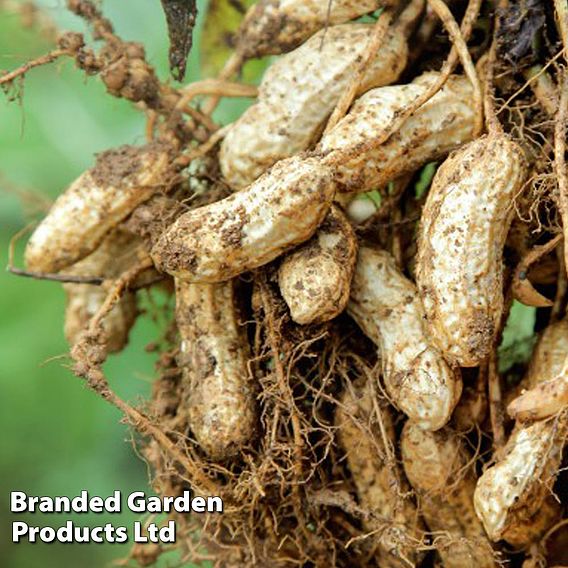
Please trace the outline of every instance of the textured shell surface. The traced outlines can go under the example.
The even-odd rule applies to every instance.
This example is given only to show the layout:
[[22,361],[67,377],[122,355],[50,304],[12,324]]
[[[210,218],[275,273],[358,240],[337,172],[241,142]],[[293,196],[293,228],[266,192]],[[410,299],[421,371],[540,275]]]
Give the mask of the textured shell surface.
[[540,383],[553,379],[563,370],[568,352],[568,317],[547,326],[543,332],[536,345],[532,355],[527,374],[527,384],[528,388],[533,387]]
[[[266,72],[260,87],[258,102],[247,109],[229,130],[221,146],[220,162],[223,175],[234,189],[240,189],[251,183],[276,162],[308,148],[315,138],[353,76],[357,63],[364,53],[373,31],[373,26],[368,24],[345,24],[324,29],[294,51],[280,58]],[[395,81],[406,65],[407,47],[403,32],[394,27],[389,32],[375,59],[366,72],[360,86],[359,92]]]
[[166,184],[169,167],[169,154],[165,149],[155,144],[138,148],[125,146],[99,155],[96,166],[76,179],[66,191],[59,196],[46,216],[31,236],[26,249],[25,258],[28,269],[43,272],[57,272],[85,257],[99,245],[106,234],[131,213],[135,207],[150,197]]
[[568,407],[568,356],[564,366],[558,375],[552,379],[540,383],[531,389],[523,393],[509,404],[507,410],[510,415],[516,419],[524,422],[545,419],[553,416],[561,412]]
[[428,432],[409,421],[404,426],[400,443],[403,465],[408,479],[418,495],[420,509],[430,531],[440,531],[447,536],[440,539],[437,549],[445,568],[472,568],[497,566],[495,554],[475,513],[473,501],[475,486],[475,478],[471,465],[471,457],[459,435],[448,428],[435,432]]
[[157,268],[184,280],[213,282],[227,280],[244,272],[270,262],[283,253],[311,237],[325,216],[333,198],[335,188],[332,174],[314,158],[293,157],[279,162],[268,172],[246,189],[218,202],[185,213],[162,235],[151,251]]
[[[564,416],[556,420],[537,422],[529,426],[517,426],[510,437],[505,448],[504,456],[497,464],[486,470],[479,480],[475,492],[475,506],[477,514],[482,521],[488,534],[493,541],[504,539],[516,546],[524,546],[537,539],[555,519],[558,512],[557,507],[551,506],[552,496],[550,488],[556,475],[562,459],[562,450],[567,432],[568,422]],[[535,515],[544,513],[547,522],[540,522],[535,525]],[[540,529],[540,534],[534,534],[536,529]]]
[[568,317],[562,320],[551,324],[545,329],[534,350],[526,377],[521,384],[528,391],[520,392],[507,406],[508,413],[517,420],[529,421],[551,417],[564,409],[568,404]]
[[[392,525],[389,531],[381,531],[379,540],[378,565],[389,567],[400,567],[409,565],[401,558],[412,559],[412,563],[418,563],[422,556],[416,552],[414,544],[422,538],[424,528],[418,514],[414,502],[409,498],[408,486],[396,460],[387,459],[387,450],[384,446],[386,438],[388,444],[396,444],[396,438],[392,414],[386,405],[375,405],[373,401],[374,395],[369,383],[358,382],[344,392],[335,416],[338,440],[346,455],[349,468],[361,504],[380,518],[387,518]],[[380,427],[378,417],[372,419],[374,408],[378,408],[380,413]],[[374,530],[373,522],[369,521],[366,525],[368,530]],[[407,497],[400,497],[403,491]]]
[[233,281],[213,284],[184,282],[176,280],[176,318],[181,340],[179,364],[183,374],[183,395],[190,428],[201,448],[212,457],[223,459],[236,454],[252,437],[256,423],[255,396],[252,377],[248,369],[248,356],[246,341],[241,332],[234,297]]
[[[66,295],[64,331],[66,339],[70,346],[75,345],[80,338],[82,333],[86,330],[91,319],[99,311],[107,297],[107,291],[99,286],[79,284],[63,284]],[[106,350],[110,353],[120,352],[127,345],[129,333],[134,324],[138,313],[135,295],[131,292],[126,292],[108,314],[102,324]]]
[[[142,243],[132,235],[121,231],[115,230],[108,234],[96,250],[67,269],[66,273],[73,276],[115,278],[132,266],[136,259],[135,249]],[[66,294],[64,333],[69,344],[75,345],[93,317],[102,306],[109,292],[105,287],[87,284],[64,283],[63,288]],[[118,352],[123,349],[128,341],[129,333],[135,322],[138,313],[135,293],[127,290],[102,322],[102,327],[108,353]]]
[[503,312],[503,252],[508,230],[514,215],[514,199],[523,186],[526,173],[522,152],[517,145],[504,134],[484,136],[472,142],[448,158],[435,175],[422,215],[416,275],[427,318],[432,339],[450,361],[465,367],[479,365],[488,355]]
[[[541,421],[528,425],[517,422],[498,462],[486,470],[478,482],[475,494],[476,511],[490,537],[494,540],[504,539],[515,546],[526,546],[540,537],[557,520],[559,507],[550,491],[558,472],[568,429],[568,416],[566,412],[556,418]],[[534,388],[549,381],[563,371],[568,347],[568,321],[564,319],[548,326],[541,335],[534,349],[526,376],[523,382],[526,386]]]
[[261,0],[249,10],[239,32],[239,42],[237,49],[246,57],[257,57],[270,54],[275,55],[286,52],[302,43],[317,31],[327,26],[345,22],[375,10],[381,6],[396,6],[400,0],[335,0],[331,3],[327,0]]
[[348,299],[357,256],[357,239],[349,222],[339,207],[333,206],[313,237],[284,258],[278,272],[278,282],[281,293],[289,308],[292,319],[299,324],[319,323],[333,319],[345,309]]
[[397,406],[414,421],[418,422],[422,427],[435,430],[440,428],[447,423],[461,394],[462,384],[459,372],[448,365],[438,350],[430,345],[426,333],[423,308],[415,286],[398,269],[391,255],[384,251],[362,246],[360,249],[347,310],[364,332],[379,348],[385,384],[388,392]]
[[338,191],[350,193],[366,192],[383,186],[403,174],[417,169],[426,163],[438,159],[472,139],[474,128],[474,113],[471,107],[472,88],[466,77],[456,76],[450,77],[443,88],[409,118],[398,131],[381,144],[371,149],[366,149],[373,141],[387,133],[398,116],[437,79],[438,74],[431,72],[419,77],[410,84],[380,87],[367,92],[356,101],[351,110],[331,131],[322,138],[319,148],[324,155],[324,161],[337,167]]

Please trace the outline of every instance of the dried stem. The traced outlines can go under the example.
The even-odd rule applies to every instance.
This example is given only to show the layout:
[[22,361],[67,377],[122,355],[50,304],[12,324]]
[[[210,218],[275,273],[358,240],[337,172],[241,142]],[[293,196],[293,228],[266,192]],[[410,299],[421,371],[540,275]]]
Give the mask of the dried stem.
[[0,85],[12,82],[19,77],[23,76],[33,68],[49,64],[64,56],[74,56],[74,52],[66,49],[55,49],[46,54],[25,63],[16,69],[10,72],[7,72],[0,76]]
[[[459,53],[455,44],[443,65],[437,80],[431,85],[399,114],[388,130],[373,140],[356,145],[346,150],[339,150],[331,152],[324,158],[324,162],[332,166],[344,162],[352,157],[366,153],[383,144],[404,125],[407,120],[421,107],[433,97],[444,85],[457,65],[459,58]],[[470,0],[461,25],[461,37],[465,43],[468,39],[478,15],[482,0]],[[437,2],[436,6],[440,7],[441,0],[431,0]],[[441,12],[448,7],[444,5],[440,10]]]
[[[239,72],[244,63],[243,55],[238,52],[234,52],[226,62],[224,67],[218,75],[217,79],[223,81],[228,80]],[[221,98],[219,95],[215,95],[203,105],[203,113],[210,116],[216,108]]]
[[5,269],[10,273],[19,276],[42,280],[55,281],[65,283],[87,284],[96,285],[101,285],[105,279],[101,277],[91,276],[87,276],[69,275],[57,273],[47,273],[25,270],[14,266],[15,247],[18,240],[33,227],[36,223],[31,223],[19,231],[11,238],[8,249],[8,265]]
[[182,96],[178,104],[178,108],[182,108],[198,95],[216,95],[224,97],[254,97],[258,96],[258,87],[254,86],[230,81],[217,78],[213,78],[195,82],[182,89]]
[[[556,174],[558,185],[558,194],[557,203],[561,216],[564,229],[566,231],[568,227],[568,173],[566,167],[565,155],[566,149],[566,123],[568,119],[568,73],[564,70],[560,83],[560,100],[555,122],[554,149],[555,158],[554,161],[554,169]],[[565,265],[568,265],[568,247],[565,247]]]
[[392,13],[389,11],[384,11],[377,20],[367,46],[364,56],[355,70],[351,80],[342,94],[338,102],[327,123],[324,135],[332,129],[347,112],[358,92],[366,72],[376,57],[381,45],[382,45],[392,20]]
[[564,258],[564,252],[563,248],[556,248],[556,254],[559,267],[559,271],[557,281],[557,287],[554,304],[551,313],[550,319],[551,323],[558,321],[563,318],[566,310],[566,296],[568,292],[568,280]]
[[505,444],[504,416],[500,377],[498,370],[497,354],[495,349],[493,349],[488,361],[488,396],[490,420],[493,434],[493,444],[497,457]]
[[133,280],[143,271],[153,267],[153,260],[148,256],[136,264],[119,278],[114,284],[100,308],[90,321],[88,331],[90,335],[97,335],[104,319],[110,312],[120,299],[123,294]]
[[554,116],[558,107],[558,87],[547,72],[545,67],[539,65],[535,65],[524,71],[524,75],[527,81],[526,84],[530,85],[536,98],[549,116]]
[[117,408],[124,414],[130,424],[143,436],[151,436],[168,456],[173,459],[188,472],[192,472],[192,483],[197,490],[203,494],[220,495],[220,489],[216,483],[204,475],[186,455],[176,446],[172,440],[142,412],[133,407],[123,400],[112,391],[105,376],[99,368],[86,365],[82,359],[76,358],[75,374],[86,379],[88,385],[91,389]]
[[[473,106],[476,110],[475,127],[474,131],[475,135],[479,135],[483,128],[483,99],[480,84],[475,67],[471,58],[464,35],[460,29],[446,3],[442,0],[427,0],[430,7],[438,16],[441,20],[449,35],[453,44],[452,54],[455,48],[465,72],[473,87]],[[476,12],[479,13],[479,5]],[[463,18],[466,19],[467,15]]]
[[8,265],[7,271],[15,275],[40,280],[54,281],[64,283],[84,284],[95,285],[101,285],[104,283],[105,279],[101,277],[91,276],[65,275],[67,274],[48,273],[29,271]]
[[563,49],[565,58],[568,62],[568,5],[565,0],[554,0],[554,4],[558,26],[563,45]]
[[226,125],[226,126],[218,130],[213,134],[209,138],[206,142],[186,154],[183,154],[174,160],[175,164],[180,167],[185,167],[194,160],[204,156],[210,152],[226,135],[231,125]]
[[514,297],[525,305],[537,307],[551,307],[554,303],[538,292],[532,285],[528,278],[528,272],[530,267],[544,256],[556,248],[563,238],[563,234],[559,234],[544,245],[537,245],[526,254],[518,264],[513,275],[512,290]]

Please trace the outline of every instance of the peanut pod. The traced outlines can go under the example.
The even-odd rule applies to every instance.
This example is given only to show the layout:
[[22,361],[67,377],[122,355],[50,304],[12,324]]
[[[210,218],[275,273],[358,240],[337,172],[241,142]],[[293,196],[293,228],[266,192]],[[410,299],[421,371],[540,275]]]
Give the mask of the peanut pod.
[[448,158],[436,173],[423,211],[419,241],[416,275],[432,338],[448,360],[463,367],[478,366],[488,355],[493,345],[503,314],[503,253],[506,237],[514,215],[513,199],[522,188],[526,174],[523,154],[518,146],[505,134],[492,134],[475,140]]
[[434,161],[472,139],[474,127],[474,112],[471,106],[472,90],[471,85],[465,77],[451,76],[442,89],[412,115],[399,130],[386,139],[384,143],[373,148],[373,142],[390,132],[393,124],[401,113],[437,79],[437,73],[426,73],[407,85],[381,87],[367,92],[356,101],[351,110],[331,131],[322,138],[319,148],[324,156],[323,161],[336,169],[338,191],[347,193],[366,192],[383,186],[403,174],[415,171],[428,162]]
[[[394,455],[393,449],[396,439],[392,415],[387,405],[377,406],[379,416],[374,413],[373,394],[370,384],[362,384],[358,383],[344,393],[335,415],[335,421],[339,443],[345,453],[348,465],[361,507],[371,512],[375,518],[364,522],[368,531],[377,531],[376,536],[378,547],[377,564],[382,567],[400,567],[419,564],[423,556],[417,549],[423,537],[424,528],[415,505],[408,496],[408,487]],[[392,457],[388,459],[389,451]]]
[[520,421],[527,421],[540,420],[554,416],[568,407],[568,352],[564,366],[558,375],[554,378],[539,384],[532,389],[523,393],[509,404],[507,410],[512,417]]
[[227,280],[242,273],[272,261],[283,253],[311,237],[325,216],[335,192],[332,173],[315,159],[296,157],[280,162],[248,188],[213,204],[190,211],[182,215],[160,238],[151,251],[157,268],[184,280],[210,282]]
[[245,58],[260,57],[266,55],[276,55],[289,51],[302,43],[319,30],[329,26],[345,22],[374,11],[381,7],[397,7],[401,0],[333,0],[330,4],[329,0],[261,0],[249,9],[237,34],[238,42],[236,49]]
[[362,245],[360,248],[347,311],[371,340],[378,346],[386,390],[396,406],[425,429],[437,430],[447,423],[460,396],[462,387],[459,371],[450,367],[436,348],[431,345],[426,333],[423,308],[415,286],[398,269],[391,254]]
[[444,568],[488,568],[497,566],[494,552],[474,511],[473,498],[476,480],[471,465],[471,457],[457,434],[448,429],[432,432],[425,431],[416,424],[407,421],[403,430],[400,443],[404,468],[409,481],[419,497],[419,508],[430,530],[443,533],[441,537],[435,537],[435,544]]
[[[116,278],[131,267],[136,258],[135,250],[141,244],[139,240],[127,233],[119,231],[112,231],[95,251],[68,269],[65,273],[76,276],[97,277],[108,279]],[[64,330],[67,341],[72,346],[76,344],[82,333],[87,329],[92,318],[102,306],[108,294],[108,288],[99,285],[65,283],[63,287],[66,294],[66,301]],[[102,322],[103,340],[109,353],[121,351],[128,342],[128,336],[138,314],[135,293],[127,290],[107,315]]]
[[178,364],[182,370],[184,409],[187,414],[188,424],[200,447],[213,459],[223,459],[235,455],[252,437],[256,424],[255,394],[252,377],[248,367],[248,352],[246,340],[239,323],[232,281],[214,284],[185,282],[176,280],[176,319],[181,341]]
[[525,427],[516,427],[505,446],[502,457],[497,464],[486,470],[478,482],[475,494],[475,509],[490,538],[495,541],[503,539],[517,547],[523,547],[539,540],[546,531],[558,518],[560,509],[552,493],[552,485],[558,473],[562,456],[562,450],[568,430],[566,416],[551,422],[540,421]]
[[300,324],[320,323],[333,319],[344,310],[348,301],[351,283],[355,267],[357,252],[357,242],[355,234],[349,222],[339,207],[333,206],[313,237],[284,258],[278,273],[278,281],[281,293],[289,308],[293,320]]
[[80,260],[96,249],[106,234],[131,213],[135,207],[166,186],[171,175],[169,153],[165,147],[156,143],[142,147],[123,146],[98,155],[96,165],[76,179],[64,193],[60,195],[30,238],[25,253],[25,259],[28,270],[42,272],[56,272]]
[[[351,80],[357,63],[364,54],[373,31],[373,26],[368,24],[347,24],[328,28],[318,33],[300,47],[276,61],[267,71],[260,86],[258,102],[246,110],[230,129],[221,145],[220,162],[223,175],[233,189],[240,189],[251,183],[277,161],[307,149],[321,131],[322,126]],[[375,59],[368,68],[359,87],[359,94],[371,88],[394,82],[405,67],[407,50],[406,40],[402,31],[394,25],[389,31]]]
[[[496,464],[486,470],[478,482],[475,494],[475,505],[477,513],[492,540],[504,539],[514,546],[523,547],[537,541],[558,518],[560,508],[551,492],[562,458],[562,453],[568,431],[568,416],[565,412],[556,418],[537,422],[529,426],[517,422],[500,458]],[[547,327],[536,346],[524,382],[530,388],[545,384],[563,370],[568,349],[568,320],[564,319]]]

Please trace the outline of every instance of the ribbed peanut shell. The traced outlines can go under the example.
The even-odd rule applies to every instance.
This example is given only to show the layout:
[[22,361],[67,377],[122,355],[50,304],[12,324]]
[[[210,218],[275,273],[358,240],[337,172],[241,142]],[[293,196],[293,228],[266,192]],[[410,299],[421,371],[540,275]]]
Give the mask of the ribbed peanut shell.
[[191,281],[213,282],[227,280],[249,270],[270,262],[283,253],[311,237],[325,216],[332,200],[335,189],[332,174],[315,159],[296,157],[280,162],[248,188],[213,204],[190,211],[182,215],[161,237],[152,249],[152,256],[158,268],[179,278]]
[[58,197],[48,213],[31,236],[25,252],[26,265],[29,270],[43,272],[57,272],[77,262],[96,249],[106,234],[131,213],[137,205],[148,199],[171,181],[171,176],[169,155],[165,147],[155,144],[142,147],[124,146],[98,155],[96,166],[78,177],[65,192]]
[[[220,163],[223,175],[233,189],[241,189],[251,183],[276,162],[308,148],[320,132],[323,124],[335,107],[340,97],[352,79],[358,62],[364,54],[373,33],[373,26],[369,24],[345,24],[323,30],[292,52],[278,59],[267,71],[260,86],[258,102],[247,109],[233,125],[221,144]],[[371,88],[391,83],[396,80],[406,65],[407,47],[403,32],[394,26],[387,34],[375,59],[368,68],[359,87],[359,94]]]
[[434,532],[439,531],[446,537],[439,542],[438,552],[445,568],[488,568],[497,566],[492,548],[475,513],[473,503],[473,495],[475,488],[475,479],[471,466],[471,457],[457,434],[448,429],[432,432],[425,431],[415,424],[407,421],[402,433],[400,444],[404,468],[408,479],[418,495],[419,508],[430,530]]
[[529,426],[516,426],[505,447],[503,457],[497,464],[486,470],[479,480],[475,493],[475,509],[491,539],[496,541],[503,539],[514,546],[523,547],[538,540],[559,516],[559,507],[551,493],[551,489],[558,472],[562,458],[562,451],[568,430],[566,416],[556,419],[537,422]]
[[[95,251],[65,271],[72,276],[99,277],[107,279],[115,278],[132,266],[136,259],[135,250],[141,243],[135,236],[120,231],[112,231]],[[96,285],[67,283],[62,285],[66,293],[66,298],[64,332],[68,343],[72,346],[76,344],[82,332],[86,330],[92,318],[102,306],[108,294],[108,288]],[[106,348],[109,353],[121,351],[127,343],[129,334],[138,314],[135,293],[127,290],[103,320],[102,327]]]
[[[374,414],[373,392],[369,385],[358,382],[351,387],[353,392],[347,390],[342,396],[335,415],[338,441],[346,456],[348,465],[361,507],[371,512],[381,521],[388,523],[388,529],[377,532],[378,549],[377,562],[380,567],[401,568],[409,565],[408,561],[418,565],[423,555],[416,551],[422,539],[424,528],[415,506],[408,494],[408,486],[400,469],[393,452],[396,439],[392,416],[388,406],[376,403],[381,415],[372,418]],[[369,532],[377,528],[372,521],[366,521],[366,528]],[[392,460],[387,459],[388,451],[392,452]]]
[[337,170],[338,191],[349,193],[364,192],[379,188],[403,174],[412,172],[428,162],[438,159],[472,139],[474,127],[474,111],[471,105],[472,93],[471,85],[465,77],[457,76],[450,77],[443,88],[409,118],[400,129],[383,143],[371,150],[366,147],[389,131],[399,115],[438,78],[436,73],[426,73],[409,84],[383,87],[371,90],[357,100],[350,111],[329,133],[322,137],[319,148],[324,155],[323,161]]
[[449,361],[464,367],[477,366],[489,355],[503,312],[503,251],[507,235],[514,213],[514,198],[522,188],[526,175],[525,162],[520,148],[506,134],[492,134],[475,140],[448,158],[435,175],[422,215],[416,271],[416,279],[425,309],[431,338]]
[[400,4],[400,0],[333,0],[330,4],[329,0],[261,0],[249,9],[237,35],[238,41],[237,50],[246,58],[274,55],[287,52],[301,44],[317,31],[328,26],[345,22],[374,11],[383,5],[395,7]]
[[564,368],[556,377],[540,384],[528,391],[523,393],[509,404],[507,410],[510,416],[520,421],[526,422],[545,419],[553,416],[557,414],[568,407],[568,356]]
[[[72,284],[64,284],[63,287],[66,293],[65,317],[64,330],[65,336],[70,346],[75,345],[80,338],[82,332],[86,330],[92,318],[102,306],[107,296],[108,291],[100,286]],[[128,342],[128,336],[138,314],[135,295],[131,292],[126,292],[105,318],[102,327],[105,339],[106,352],[113,353],[121,351]]]
[[354,231],[345,215],[339,207],[333,206],[312,238],[285,257],[279,269],[278,280],[280,291],[289,308],[292,319],[299,324],[321,323],[333,319],[344,310],[348,301],[357,255],[357,241]]
[[423,308],[415,286],[398,269],[393,258],[385,251],[362,246],[359,250],[357,263],[347,310],[368,337],[378,346],[386,388],[394,403],[412,420],[417,422],[424,428],[435,430],[443,427],[447,423],[460,396],[462,387],[459,371],[450,367],[437,349],[430,345],[426,332]]
[[536,386],[541,383],[554,379],[563,369],[568,353],[568,318],[564,318],[558,322],[548,325],[542,333],[533,351],[526,376],[526,388],[531,388]]
[[254,432],[256,421],[255,394],[253,386],[253,379],[247,365],[248,357],[247,344],[239,323],[232,282],[211,284],[187,282],[176,280],[176,319],[181,341],[178,363],[183,373],[183,412],[186,412],[190,429],[200,447],[213,459],[224,459],[236,454],[251,438]]
[[[476,511],[490,537],[494,540],[504,539],[514,546],[525,547],[538,540],[559,516],[559,505],[551,494],[551,489],[557,476],[568,431],[568,416],[566,412],[557,418],[540,421],[528,426],[518,422],[506,445],[500,460],[485,471],[478,482],[475,494]],[[524,383],[529,387],[536,387],[562,372],[568,350],[568,322],[566,319],[547,326],[535,347]]]

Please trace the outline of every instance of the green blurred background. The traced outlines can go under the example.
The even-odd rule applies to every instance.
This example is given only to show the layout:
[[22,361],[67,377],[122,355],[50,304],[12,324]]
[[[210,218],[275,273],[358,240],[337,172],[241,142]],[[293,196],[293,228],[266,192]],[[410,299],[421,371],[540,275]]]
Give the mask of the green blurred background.
[[[9,239],[36,216],[44,200],[37,195],[52,199],[93,162],[93,154],[111,147],[144,142],[144,117],[127,102],[109,97],[98,78],[87,78],[66,60],[30,72],[26,77],[22,99],[8,103],[7,97],[0,93],[0,279],[0,484],[0,566],[13,568],[56,567],[102,567],[128,554],[130,544],[11,544],[10,490],[20,490],[32,495],[76,495],[84,488],[91,494],[106,496],[118,489],[126,493],[147,490],[148,475],[146,466],[135,454],[129,442],[130,432],[120,421],[120,413],[95,396],[68,370],[67,347],[63,334],[64,294],[59,284],[16,277],[2,270],[7,265]],[[168,45],[166,27],[159,0],[106,0],[101,5],[122,38],[144,42],[149,61],[155,65],[161,78],[168,79],[167,60]],[[150,394],[154,357],[143,350],[158,332],[148,317],[138,321],[126,351],[110,359],[106,368],[114,389],[131,403]],[[17,14],[0,10],[0,69],[9,70],[51,49],[53,45],[34,30],[24,30]],[[43,0],[38,3],[61,29],[86,30],[82,22],[65,11],[65,0]],[[121,515],[78,515],[73,519],[80,525],[102,525],[108,521],[130,527],[137,516],[124,511]],[[29,520],[30,524],[56,526],[73,517],[36,514],[14,520]],[[228,122],[247,102],[230,100],[216,115],[221,122]],[[198,54],[196,48],[189,59],[187,82],[198,78]],[[21,265],[21,243],[16,256]],[[202,14],[206,2],[199,2]],[[172,562],[166,558],[161,565]]]

